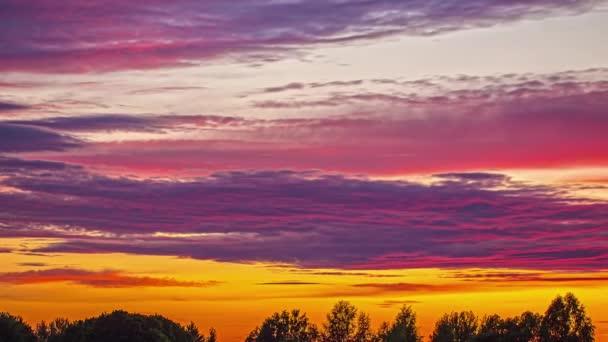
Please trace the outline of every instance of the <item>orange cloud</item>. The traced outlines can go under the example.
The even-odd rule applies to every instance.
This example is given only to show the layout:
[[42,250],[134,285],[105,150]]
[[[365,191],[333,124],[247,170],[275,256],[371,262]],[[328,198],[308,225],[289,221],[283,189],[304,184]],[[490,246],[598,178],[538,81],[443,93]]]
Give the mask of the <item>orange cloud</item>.
[[82,269],[62,268],[58,269],[36,270],[21,272],[0,273],[0,283],[6,283],[18,285],[47,283],[58,282],[68,282],[88,286],[100,288],[122,288],[145,287],[205,287],[219,285],[218,281],[182,281],[171,278],[163,278],[131,276],[122,272],[113,270],[95,271],[82,270]]

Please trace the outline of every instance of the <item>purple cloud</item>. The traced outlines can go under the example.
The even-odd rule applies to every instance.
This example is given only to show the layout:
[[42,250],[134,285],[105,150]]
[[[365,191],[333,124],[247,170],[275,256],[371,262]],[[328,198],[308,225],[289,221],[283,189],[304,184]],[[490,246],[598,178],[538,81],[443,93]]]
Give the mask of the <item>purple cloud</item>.
[[9,102],[1,102],[0,100],[0,112],[11,112],[23,110],[30,108],[28,107],[30,106]]
[[5,123],[0,121],[0,153],[15,152],[46,151],[59,151],[82,146],[82,142],[72,137],[44,129],[28,126]]
[[182,126],[189,126],[202,128],[225,127],[237,126],[243,124],[251,124],[256,121],[241,118],[226,116],[200,115],[132,115],[110,114],[103,114],[101,115],[67,116],[63,117],[54,117],[25,120],[14,120],[0,121],[0,124],[8,124],[24,126],[45,128],[57,131],[74,132],[90,132],[107,131],[158,132]]
[[329,43],[336,44],[365,39],[376,39],[396,34],[431,35],[449,31],[488,26],[530,18],[540,18],[579,13],[592,9],[597,2],[590,0],[555,0],[513,1],[491,0],[429,2],[421,0],[339,1],[314,0],[283,2],[259,0],[229,2],[218,0],[207,1],[183,0],[168,2],[155,0],[146,2],[128,1],[89,1],[85,3],[75,0],[57,1],[7,0],[0,5],[0,41],[4,42],[0,56],[0,71],[53,72],[97,72],[194,64],[210,58],[227,57],[254,59],[261,61],[277,60],[289,51],[314,44]]
[[40,253],[96,253],[117,252],[158,255],[167,255],[237,262],[272,261],[314,268],[386,269],[428,267],[513,267],[543,269],[604,269],[608,259],[604,229],[608,221],[608,203],[569,196],[566,188],[544,187],[515,182],[504,176],[475,174],[438,176],[431,185],[408,182],[381,181],[295,171],[224,172],[189,181],[141,180],[108,177],[69,167],[58,169],[54,167],[46,171],[5,174],[2,185],[23,191],[0,193],[0,201],[6,203],[0,215],[0,235],[14,237],[55,237],[64,241],[33,251]]
[[335,115],[314,117],[293,116],[287,119],[269,119],[204,115],[158,115],[154,116],[100,115],[35,119],[4,122],[8,124],[49,129],[68,134],[105,131],[142,131],[154,133],[154,140],[90,143],[84,149],[44,155],[45,158],[96,167],[111,168],[119,172],[166,176],[201,170],[215,171],[240,169],[275,170],[306,170],[313,169],[350,174],[394,175],[499,169],[578,167],[602,167],[608,165],[606,131],[608,127],[608,118],[605,114],[608,103],[608,82],[602,81],[608,74],[605,68],[545,75],[503,75],[492,77],[459,76],[449,80],[432,80],[447,83],[445,92],[436,89],[412,93],[405,86],[390,94],[361,92],[349,93],[333,92],[303,95],[284,101],[273,100],[279,107],[300,109],[313,110],[320,104],[340,107],[328,109]]

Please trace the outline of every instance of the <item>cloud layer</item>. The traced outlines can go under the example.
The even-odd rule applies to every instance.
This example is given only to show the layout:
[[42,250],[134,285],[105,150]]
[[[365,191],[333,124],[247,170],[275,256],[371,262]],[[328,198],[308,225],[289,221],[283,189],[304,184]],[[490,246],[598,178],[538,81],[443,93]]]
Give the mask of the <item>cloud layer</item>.
[[55,72],[96,72],[187,65],[218,57],[232,56],[238,59],[265,61],[282,58],[286,53],[312,44],[331,43],[335,44],[366,39],[376,39],[395,34],[431,35],[449,31],[488,26],[529,18],[540,18],[586,12],[602,1],[582,0],[558,0],[506,1],[494,0],[458,1],[387,0],[375,1],[350,0],[346,1],[310,0],[306,1],[209,1],[181,0],[168,3],[163,1],[89,1],[85,3],[76,0],[56,1],[8,0],[0,4],[0,40],[3,44],[0,60],[0,71]]
[[269,261],[294,264],[305,267],[378,269],[436,267],[449,268],[472,267],[500,267],[597,270],[605,268],[608,259],[605,227],[608,222],[608,203],[571,197],[565,188],[543,187],[515,182],[501,174],[439,174],[431,184],[363,179],[309,172],[279,171],[225,172],[189,181],[139,180],[101,176],[70,165],[60,168],[58,163],[16,161],[5,158],[0,165],[4,178],[0,184],[16,191],[0,192],[0,198],[5,205],[0,215],[0,235],[7,237],[50,237],[64,240],[33,252],[105,253],[110,252],[177,256],[237,262]]
[[[389,84],[391,91],[374,92],[350,88],[351,82],[325,82],[331,90],[318,94],[296,92],[283,100],[267,100],[261,95],[253,95],[252,101],[255,105],[309,113],[319,109],[323,115],[276,118],[198,115],[96,115],[0,121],[0,129],[27,129],[30,140],[12,143],[31,145],[38,140],[48,140],[49,131],[56,135],[53,143],[35,144],[40,150],[65,149],[66,137],[89,141],[84,148],[40,157],[95,167],[111,168],[129,173],[170,175],[198,170],[218,171],[247,169],[298,170],[316,169],[351,174],[395,175],[488,169],[579,167],[606,166],[608,118],[605,114],[608,103],[608,82],[602,81],[608,74],[603,68],[581,72],[570,72],[547,75],[505,75],[493,77],[464,76],[448,79],[440,78],[414,81],[372,80],[367,82]],[[32,146],[18,146],[24,151]]]

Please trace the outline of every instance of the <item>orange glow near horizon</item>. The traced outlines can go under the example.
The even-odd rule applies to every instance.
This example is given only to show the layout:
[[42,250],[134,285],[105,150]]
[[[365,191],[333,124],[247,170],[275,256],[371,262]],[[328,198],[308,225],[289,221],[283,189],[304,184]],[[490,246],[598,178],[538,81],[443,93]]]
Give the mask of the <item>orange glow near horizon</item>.
[[[24,279],[20,284],[11,284],[11,279],[2,278],[2,303],[0,310],[20,315],[33,325],[39,321],[62,317],[75,320],[118,309],[148,314],[158,313],[184,324],[193,321],[205,331],[210,327],[216,328],[222,341],[242,341],[247,334],[266,317],[277,311],[296,308],[303,310],[320,326],[326,313],[337,300],[347,300],[371,316],[375,327],[384,321],[391,321],[402,303],[412,305],[418,316],[419,325],[425,337],[430,334],[436,320],[445,312],[471,310],[480,316],[495,313],[505,316],[514,316],[527,310],[542,313],[556,295],[572,292],[579,297],[597,326],[598,337],[606,333],[605,325],[608,315],[604,308],[608,306],[608,272],[554,272],[527,270],[481,269],[450,270],[430,269],[390,270],[361,270],[351,271],[324,269],[301,269],[287,265],[226,263],[160,256],[140,256],[121,254],[57,254],[44,256],[21,253],[3,254],[1,266],[5,273],[49,270],[86,270],[94,273],[120,269],[125,277],[169,280],[190,284],[185,286],[158,283],[104,286],[77,283],[74,276],[65,281],[55,278]],[[43,240],[1,239],[3,246],[34,246],[49,242]],[[120,281],[124,278],[107,280]]]

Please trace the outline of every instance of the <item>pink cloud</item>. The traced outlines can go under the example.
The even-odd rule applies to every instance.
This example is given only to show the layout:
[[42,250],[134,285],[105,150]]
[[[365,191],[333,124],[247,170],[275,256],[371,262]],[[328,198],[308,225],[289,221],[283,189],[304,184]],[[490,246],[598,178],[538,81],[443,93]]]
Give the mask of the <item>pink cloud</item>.
[[[476,88],[450,91],[439,97],[432,95],[393,95],[389,97],[366,94],[343,96],[334,94],[324,101],[343,103],[365,99],[368,107],[357,113],[346,107],[344,114],[318,118],[269,119],[198,115],[122,116],[101,116],[53,118],[29,121],[14,121],[9,123],[48,128],[69,133],[123,130],[157,132],[156,140],[92,143],[85,148],[67,153],[36,155],[47,159],[150,175],[176,174],[196,170],[282,169],[305,170],[314,169],[353,174],[396,175],[461,170],[604,166],[608,164],[605,151],[608,147],[605,135],[608,125],[605,109],[608,105],[608,83],[580,80],[565,82],[560,75],[536,82],[529,75],[521,82],[512,84],[505,81]],[[199,139],[179,137],[184,130],[198,133]]]
[[89,1],[85,3],[76,0],[56,1],[4,1],[0,17],[0,39],[3,43],[3,49],[0,53],[0,70],[7,71],[77,73],[156,68],[189,65],[213,58],[224,57],[270,61],[282,58],[288,52],[316,44],[343,44],[351,41],[378,39],[394,34],[431,35],[451,31],[516,21],[526,18],[540,18],[581,13],[595,8],[594,1],[542,0],[509,2],[490,0],[463,3],[452,0],[438,4],[415,0],[409,1],[386,0],[369,2],[331,2],[315,0],[298,2],[238,1],[206,1],[182,0],[170,2],[158,1]]

